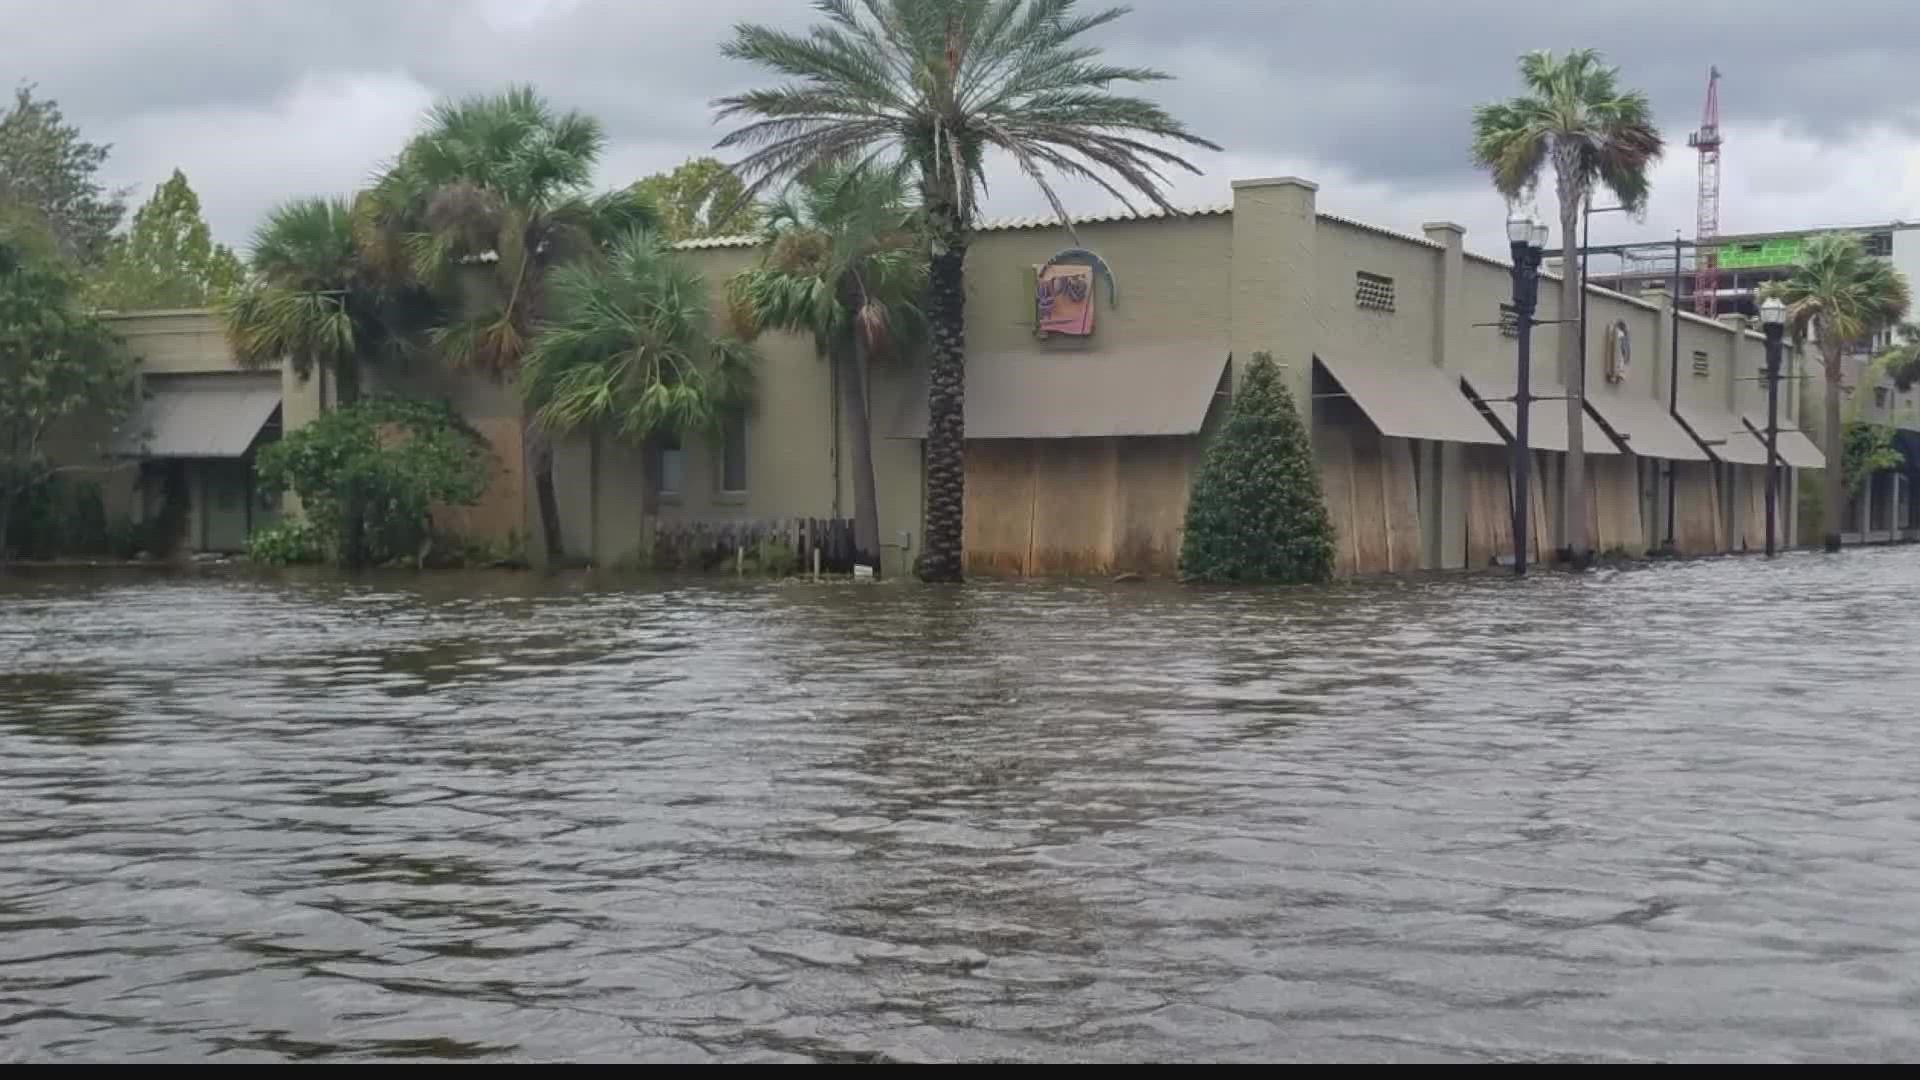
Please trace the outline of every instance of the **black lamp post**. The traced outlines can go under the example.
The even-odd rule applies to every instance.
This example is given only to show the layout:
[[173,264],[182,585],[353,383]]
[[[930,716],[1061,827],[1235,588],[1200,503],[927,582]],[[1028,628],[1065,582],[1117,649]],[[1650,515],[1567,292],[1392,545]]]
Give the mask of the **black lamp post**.
[[1527,567],[1528,510],[1530,502],[1530,458],[1529,439],[1532,396],[1530,390],[1531,337],[1538,296],[1539,269],[1548,235],[1548,226],[1524,217],[1509,219],[1507,228],[1512,258],[1512,293],[1518,339],[1518,361],[1515,398],[1516,426],[1511,466],[1513,498],[1514,568],[1516,576],[1524,576]]
[[1766,555],[1770,557],[1776,555],[1777,515],[1779,472],[1777,453],[1778,419],[1778,390],[1781,374],[1786,313],[1786,305],[1777,297],[1770,297],[1760,304],[1760,315],[1765,337],[1765,356],[1768,405],[1765,487]]

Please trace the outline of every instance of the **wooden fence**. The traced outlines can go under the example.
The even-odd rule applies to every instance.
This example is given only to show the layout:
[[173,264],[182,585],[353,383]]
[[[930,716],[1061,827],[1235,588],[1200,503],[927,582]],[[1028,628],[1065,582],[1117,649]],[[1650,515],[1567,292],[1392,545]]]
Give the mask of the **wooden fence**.
[[[654,535],[654,561],[659,567],[704,570],[732,570],[740,562],[757,571],[812,572],[816,550],[819,554],[819,569],[824,572],[851,573],[856,559],[852,519],[812,518],[787,519],[674,522],[657,525]],[[775,555],[791,555],[790,567],[768,567],[761,561]]]

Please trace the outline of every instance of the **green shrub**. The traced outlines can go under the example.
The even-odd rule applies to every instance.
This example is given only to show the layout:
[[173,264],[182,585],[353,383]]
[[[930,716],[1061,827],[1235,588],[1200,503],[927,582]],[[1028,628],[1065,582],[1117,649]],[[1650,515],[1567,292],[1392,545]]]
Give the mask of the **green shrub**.
[[45,476],[18,494],[8,518],[7,534],[0,546],[36,558],[109,554],[113,545],[100,485],[90,481],[73,481],[58,475]]
[[1844,461],[1843,484],[1849,493],[1856,496],[1864,490],[1869,480],[1877,473],[1903,467],[1904,457],[1895,445],[1893,427],[1859,420],[1845,423],[1842,430]]
[[1256,353],[1220,432],[1208,446],[1190,497],[1181,560],[1182,572],[1192,580],[1291,583],[1324,581],[1332,575],[1333,532],[1306,428],[1270,354]]
[[247,553],[250,560],[263,564],[284,565],[315,563],[322,561],[325,549],[318,532],[312,524],[303,517],[293,516],[256,530],[249,536]]
[[291,490],[297,495],[326,557],[349,567],[418,559],[431,533],[430,510],[436,505],[472,505],[484,491],[489,470],[487,444],[445,405],[378,397],[333,410],[261,451],[257,466],[263,486],[272,491]]

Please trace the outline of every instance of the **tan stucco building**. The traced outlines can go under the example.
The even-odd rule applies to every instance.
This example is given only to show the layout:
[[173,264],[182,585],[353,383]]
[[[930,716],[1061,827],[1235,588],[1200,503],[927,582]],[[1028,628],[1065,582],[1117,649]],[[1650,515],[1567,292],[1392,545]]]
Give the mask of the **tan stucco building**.
[[[967,551],[972,574],[1170,573],[1175,570],[1191,469],[1224,410],[1245,357],[1271,351],[1310,421],[1339,541],[1338,568],[1349,573],[1483,566],[1512,551],[1507,472],[1517,342],[1501,317],[1512,288],[1505,265],[1466,252],[1460,227],[1435,222],[1416,237],[1317,212],[1314,184],[1286,178],[1235,182],[1231,202],[1181,215],[1108,216],[1079,222],[1073,235],[1045,218],[991,223],[981,228],[968,255]],[[1664,545],[1702,554],[1759,547],[1762,445],[1752,432],[1765,410],[1759,334],[1669,309],[1663,297],[1636,298],[1590,289],[1587,440],[1596,546],[1636,555]],[[828,366],[800,336],[763,336],[756,405],[742,428],[682,445],[629,445],[604,433],[572,435],[558,443],[559,498],[570,555],[606,565],[645,560],[656,527],[851,515],[846,427]],[[873,364],[869,384],[885,574],[902,573],[919,551],[923,501],[924,372],[913,362]],[[518,406],[509,388],[446,372],[387,375],[388,388],[450,398],[494,444],[503,467],[488,501],[462,522],[472,532],[517,533],[535,546],[540,532],[523,464]],[[124,323],[153,379],[184,370],[168,350],[199,349],[194,375],[232,368],[208,316],[159,314]],[[1067,248],[1069,261],[1096,263],[1089,335],[1040,334],[1035,280]],[[1566,438],[1563,400],[1534,404],[1536,555],[1558,547],[1557,492]],[[683,243],[682,252],[716,285],[758,257],[750,238]],[[325,389],[282,375],[281,424],[295,428],[325,400]],[[1551,325],[1535,337],[1534,394],[1565,396]],[[1820,467],[1819,451],[1795,432],[1781,441],[1788,466]],[[198,327],[161,350],[140,343],[167,339],[171,319]],[[1557,289],[1544,285],[1538,319],[1557,320]],[[1790,531],[1794,498],[1781,500]]]

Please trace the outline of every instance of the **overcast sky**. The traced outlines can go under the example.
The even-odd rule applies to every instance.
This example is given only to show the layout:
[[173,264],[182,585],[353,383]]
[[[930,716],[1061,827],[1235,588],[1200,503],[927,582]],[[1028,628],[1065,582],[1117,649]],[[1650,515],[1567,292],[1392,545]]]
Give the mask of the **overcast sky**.
[[[1319,181],[1321,208],[1407,231],[1441,217],[1466,224],[1471,248],[1499,251],[1505,206],[1466,160],[1470,106],[1515,93],[1514,57],[1527,48],[1597,47],[1649,96],[1672,149],[1657,173],[1647,222],[1595,218],[1595,242],[1693,233],[1696,161],[1684,138],[1699,120],[1708,64],[1722,69],[1723,232],[1920,218],[1920,2],[1913,0],[1617,0],[1583,5],[1467,0],[1136,0],[1134,13],[1097,32],[1094,41],[1122,60],[1159,66],[1178,78],[1147,90],[1225,151],[1197,155],[1206,175],[1180,179],[1175,201],[1200,205],[1229,199],[1231,178],[1294,173]],[[762,72],[720,58],[716,50],[738,20],[805,26],[814,16],[801,0],[0,0],[0,72],[36,84],[94,139],[113,143],[108,179],[144,198],[176,165],[190,176],[219,239],[242,246],[267,207],[294,194],[350,192],[399,146],[434,99],[530,81],[556,103],[598,114],[611,137],[600,179],[613,186],[708,151],[721,132],[712,122],[713,97],[770,81]],[[989,214],[1039,213],[1045,202],[1004,166],[996,169]],[[1076,190],[1075,209],[1106,210],[1106,195]]]

